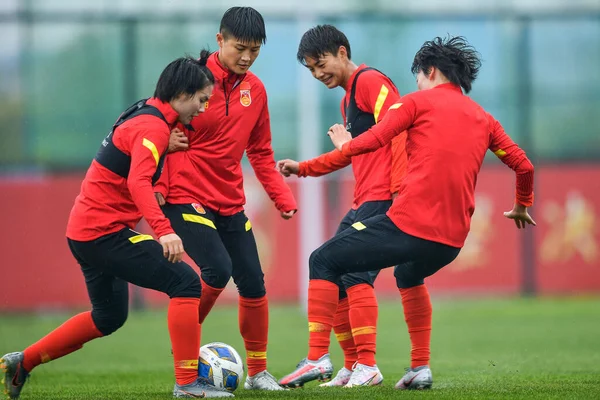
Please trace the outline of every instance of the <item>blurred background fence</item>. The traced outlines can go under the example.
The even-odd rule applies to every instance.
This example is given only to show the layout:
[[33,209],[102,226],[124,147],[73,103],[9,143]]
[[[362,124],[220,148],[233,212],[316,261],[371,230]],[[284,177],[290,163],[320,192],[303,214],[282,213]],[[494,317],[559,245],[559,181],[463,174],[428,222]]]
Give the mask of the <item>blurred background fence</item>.
[[[410,68],[414,54],[423,42],[439,35],[464,35],[482,53],[483,67],[470,95],[496,117],[536,164],[536,205],[532,211],[539,227],[518,232],[500,213],[513,205],[514,175],[493,157],[487,159],[480,179],[472,231],[460,258],[430,281],[433,293],[466,295],[600,293],[600,236],[596,221],[600,215],[600,8],[598,1],[478,1],[472,0],[415,2],[382,0],[369,2],[332,0],[325,2],[256,0],[243,2],[263,12],[267,27],[267,42],[252,69],[264,82],[269,96],[275,158],[306,159],[332,148],[325,133],[330,125],[340,121],[339,106],[342,90],[327,90],[297,63],[295,55],[302,32],[316,23],[332,23],[345,32],[351,43],[353,61],[377,67],[391,77],[403,94],[417,90]],[[84,173],[100,142],[120,112],[133,101],[151,95],[159,73],[169,61],[184,54],[197,54],[204,46],[217,50],[215,37],[223,11],[237,3],[172,0],[71,1],[3,0],[0,7],[0,214],[2,228],[0,276],[11,286],[0,295],[0,310],[79,306],[87,304],[83,279],[67,249],[64,233],[68,214]],[[282,222],[248,167],[247,174],[248,213],[253,222],[272,300],[300,301],[305,293],[307,257],[311,250],[333,234],[340,219],[351,204],[353,183],[350,169],[320,179],[289,180],[301,204],[297,219]],[[391,270],[378,281],[378,294],[396,295]],[[155,294],[146,293],[136,299],[154,303]],[[235,299],[235,290],[228,290],[228,299]]]

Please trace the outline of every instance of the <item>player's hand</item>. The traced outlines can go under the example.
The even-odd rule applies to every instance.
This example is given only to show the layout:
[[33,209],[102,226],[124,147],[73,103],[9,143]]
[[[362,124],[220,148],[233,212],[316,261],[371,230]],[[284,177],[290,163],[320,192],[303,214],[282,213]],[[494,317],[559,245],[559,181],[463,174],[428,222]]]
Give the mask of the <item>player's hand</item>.
[[175,263],[181,261],[183,257],[184,251],[183,243],[179,236],[174,233],[162,236],[158,239],[163,248],[163,254],[170,262]]
[[279,160],[276,164],[276,168],[283,176],[288,177],[293,174],[294,175],[298,175],[299,171],[299,162],[289,159],[285,159],[283,160]]
[[184,132],[177,128],[174,128],[171,132],[169,140],[168,152],[170,153],[178,151],[186,150],[189,148],[188,139]]
[[166,204],[166,202],[162,194],[158,192],[155,192],[155,197],[160,207]]
[[281,217],[286,220],[287,220],[291,219],[296,212],[298,210],[291,210],[291,211],[284,212],[286,211],[281,211]]
[[504,217],[514,220],[516,225],[518,229],[525,228],[527,223],[531,225],[536,226],[535,222],[530,216],[527,211],[527,207],[516,203],[515,204],[512,210],[508,212],[504,212]]
[[348,142],[352,140],[352,136],[346,129],[343,125],[339,124],[335,124],[329,128],[328,135],[332,141],[332,142],[336,148],[341,151],[343,145]]

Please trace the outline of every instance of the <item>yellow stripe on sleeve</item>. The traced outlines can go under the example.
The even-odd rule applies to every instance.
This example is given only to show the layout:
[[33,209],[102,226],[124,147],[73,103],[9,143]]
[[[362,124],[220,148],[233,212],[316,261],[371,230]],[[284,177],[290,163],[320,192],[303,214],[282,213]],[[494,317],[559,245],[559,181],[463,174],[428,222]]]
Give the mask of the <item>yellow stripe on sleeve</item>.
[[499,149],[494,152],[494,153],[497,157],[501,158],[505,156],[506,154],[505,150]]
[[210,227],[214,229],[217,229],[214,223],[214,222],[207,218],[197,215],[189,214],[185,214],[185,213],[181,215],[185,221],[197,223],[205,225]]
[[147,148],[151,151],[154,158],[157,166],[158,166],[159,160],[159,153],[154,143],[151,141],[145,138],[143,138],[143,143],[142,141],[143,146]]
[[134,244],[141,242],[141,241],[154,240],[154,239],[151,235],[143,234],[138,234],[140,235],[136,235],[129,238],[129,241]]
[[397,103],[393,104],[393,105],[389,107],[388,111],[391,110],[397,109],[401,107],[404,104],[402,103]]
[[385,101],[389,92],[389,89],[384,85],[382,85],[378,96],[376,102],[374,110],[374,115],[375,122],[376,124],[379,120],[379,115]]
[[366,227],[362,222],[357,222],[352,225],[353,228],[359,231],[367,228]]

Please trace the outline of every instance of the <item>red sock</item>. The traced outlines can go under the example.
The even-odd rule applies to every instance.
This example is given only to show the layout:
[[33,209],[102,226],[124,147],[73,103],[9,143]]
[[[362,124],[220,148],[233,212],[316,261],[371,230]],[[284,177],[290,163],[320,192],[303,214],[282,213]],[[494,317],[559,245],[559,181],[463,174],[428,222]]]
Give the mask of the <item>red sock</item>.
[[357,351],[352,334],[349,317],[349,303],[347,297],[339,301],[333,323],[333,328],[337,339],[344,354],[344,367],[349,370],[352,370],[353,365],[357,360]]
[[430,360],[430,340],[432,320],[432,306],[427,288],[425,284],[405,289],[399,289],[401,295],[405,318],[407,325],[412,347],[411,352],[411,368],[428,365]]
[[225,288],[216,288],[212,287],[207,284],[201,278],[202,288],[202,293],[200,305],[199,310],[199,323],[202,324],[207,316],[214,305],[217,299],[221,293]]
[[253,376],[267,369],[267,357],[268,325],[269,321],[268,308],[268,301],[266,296],[258,298],[247,298],[239,296],[239,328],[244,341],[248,368],[248,375]]
[[194,382],[198,376],[198,361],[200,342],[200,326],[198,322],[198,311],[200,299],[194,298],[171,298],[168,309],[168,326],[173,353],[175,374],[176,382],[180,385],[185,385]]
[[337,307],[339,294],[339,288],[335,283],[325,280],[312,279],[309,283],[308,296],[308,314],[309,336],[309,345],[308,360],[317,360],[329,352],[330,336]]
[[352,327],[352,333],[356,346],[358,357],[358,363],[369,366],[375,366],[376,340],[376,330],[378,315],[378,306],[376,296],[373,287],[365,283],[350,287],[347,291],[349,302],[349,307],[350,323]]
[[91,316],[91,312],[89,311],[77,315],[71,318],[34,344],[24,350],[24,356],[23,367],[29,372],[38,365],[61,357],[71,353],[83,347],[85,343],[96,338],[104,336],[96,327]]

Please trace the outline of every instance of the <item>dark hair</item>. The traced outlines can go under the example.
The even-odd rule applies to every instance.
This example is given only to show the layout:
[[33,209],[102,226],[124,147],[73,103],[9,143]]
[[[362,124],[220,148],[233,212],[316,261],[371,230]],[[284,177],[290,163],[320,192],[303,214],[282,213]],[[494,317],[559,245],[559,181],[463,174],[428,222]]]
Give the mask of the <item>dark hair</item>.
[[410,71],[415,74],[422,70],[425,75],[429,75],[432,67],[439,69],[446,77],[449,81],[464,88],[465,92],[469,93],[473,82],[476,78],[481,67],[480,54],[461,36],[449,37],[445,38],[437,37],[430,41],[425,42],[416,54]]
[[202,49],[199,60],[189,56],[179,58],[173,61],[164,69],[159,78],[154,94],[155,97],[164,102],[168,102],[182,94],[186,94],[192,96],[198,91],[203,89],[208,86],[214,84],[214,76],[206,65],[210,52]]
[[252,7],[232,7],[225,12],[221,20],[219,31],[226,40],[231,36],[240,41],[245,43],[258,42],[266,44],[266,32],[264,20],[261,14]]
[[297,59],[301,64],[306,65],[305,59],[308,57],[318,59],[328,53],[336,57],[340,46],[344,46],[347,51],[348,59],[351,59],[351,50],[349,42],[345,34],[332,25],[317,25],[304,33],[299,44],[297,55]]

